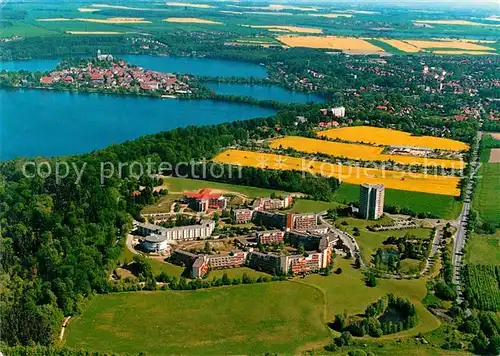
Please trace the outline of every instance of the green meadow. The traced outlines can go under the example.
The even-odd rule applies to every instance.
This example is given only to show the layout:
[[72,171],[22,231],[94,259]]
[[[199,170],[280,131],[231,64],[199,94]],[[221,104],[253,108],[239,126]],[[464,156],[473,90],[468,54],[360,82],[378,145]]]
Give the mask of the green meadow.
[[[420,322],[415,328],[391,335],[384,336],[379,340],[392,340],[429,332],[438,328],[440,321],[426,309],[421,302],[426,294],[426,279],[412,280],[381,279],[375,288],[365,286],[362,272],[351,267],[352,260],[337,258],[334,266],[342,268],[342,273],[328,276],[310,275],[304,278],[297,277],[290,281],[224,287],[192,291],[129,292],[95,296],[89,303],[83,314],[70,322],[66,336],[66,345],[72,348],[113,352],[139,353],[144,352],[154,355],[173,354],[261,354],[268,353],[291,354],[320,348],[329,343],[334,333],[326,327],[338,313],[362,313],[368,305],[387,293],[392,293],[407,297],[416,305]],[[368,343],[373,338],[364,338]]]
[[[443,219],[452,220],[457,218],[460,214],[462,207],[462,203],[455,198],[450,196],[398,190],[390,189],[385,189],[385,204],[402,207],[408,207],[415,212],[419,213],[429,212]],[[342,183],[334,198],[337,202],[345,204],[359,201],[359,186]]]
[[323,316],[324,295],[319,291],[311,286],[288,282],[275,282],[273,283],[233,286],[193,291],[167,291],[120,293],[105,295],[98,295],[93,298],[84,314],[71,322],[68,329],[66,343],[68,347],[106,352],[138,353],[143,352],[156,355],[173,354],[226,354],[230,352],[234,354],[262,354],[269,352],[293,354],[300,346],[311,343],[328,343],[330,334]]

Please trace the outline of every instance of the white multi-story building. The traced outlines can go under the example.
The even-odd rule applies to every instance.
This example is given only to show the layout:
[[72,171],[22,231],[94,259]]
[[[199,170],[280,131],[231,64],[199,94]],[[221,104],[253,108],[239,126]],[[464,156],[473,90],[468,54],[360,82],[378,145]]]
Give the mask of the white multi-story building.
[[164,236],[167,242],[172,241],[179,241],[190,240],[205,239],[210,237],[215,228],[215,222],[212,220],[201,220],[198,224],[185,226],[180,226],[169,228],[147,223],[142,223],[138,224],[138,233],[144,236],[147,236],[153,234]]
[[385,189],[384,185],[380,184],[377,185],[363,184],[360,187],[360,191],[359,210],[361,217],[365,219],[379,219],[383,214],[384,203]]
[[341,118],[345,117],[345,107],[335,107],[337,108],[332,108],[330,109],[333,116],[338,117],[336,118]]

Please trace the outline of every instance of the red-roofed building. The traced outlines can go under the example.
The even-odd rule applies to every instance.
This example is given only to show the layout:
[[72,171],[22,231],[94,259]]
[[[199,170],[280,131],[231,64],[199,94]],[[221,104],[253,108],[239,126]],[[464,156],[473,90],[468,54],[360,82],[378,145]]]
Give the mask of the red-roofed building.
[[222,194],[212,193],[210,189],[203,189],[196,193],[190,192],[184,193],[184,198],[186,202],[193,210],[205,212],[209,209],[225,209],[227,206],[227,199]]
[[68,76],[64,78],[64,81],[68,83],[73,83],[73,77],[69,76]]
[[104,81],[104,78],[102,74],[100,73],[92,73],[91,72],[90,77],[93,83],[101,83],[101,85]]
[[45,76],[40,78],[40,83],[43,84],[53,84],[54,80],[54,78],[50,76]]

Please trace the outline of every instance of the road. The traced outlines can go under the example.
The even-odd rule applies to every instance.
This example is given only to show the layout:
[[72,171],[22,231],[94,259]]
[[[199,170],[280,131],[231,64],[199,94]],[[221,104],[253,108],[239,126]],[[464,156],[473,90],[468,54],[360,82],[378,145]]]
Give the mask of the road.
[[456,285],[458,294],[457,301],[461,303],[462,299],[461,292],[462,292],[460,276],[460,272],[463,256],[463,251],[465,243],[468,225],[468,218],[471,207],[471,202],[473,179],[475,175],[478,162],[479,143],[483,133],[479,131],[476,136],[476,144],[473,153],[472,151],[471,170],[469,177],[469,181],[466,187],[462,212],[457,220],[458,224],[458,228],[454,238],[454,248],[452,262],[453,260],[453,283]]
[[[331,224],[321,215],[319,217],[320,223],[328,227],[332,231],[338,235],[343,242],[349,249],[353,257],[354,257],[360,254],[359,246],[353,236],[350,235],[342,230],[337,228]],[[360,255],[361,268],[365,268],[366,266],[363,260]]]

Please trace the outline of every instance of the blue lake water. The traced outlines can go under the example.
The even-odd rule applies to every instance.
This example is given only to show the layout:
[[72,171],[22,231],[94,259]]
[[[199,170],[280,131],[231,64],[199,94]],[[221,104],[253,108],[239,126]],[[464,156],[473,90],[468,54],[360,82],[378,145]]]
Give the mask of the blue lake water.
[[161,72],[167,72],[187,74],[202,76],[246,77],[264,78],[268,76],[265,68],[256,64],[215,59],[187,57],[154,56],[142,55],[121,55],[120,57],[128,62],[145,68]]
[[190,125],[205,125],[274,115],[275,110],[242,104],[204,100],[155,99],[151,98],[62,92],[30,90],[0,90],[0,159],[4,160],[19,157],[54,156],[84,153],[145,135]]
[[4,61],[0,61],[0,70],[15,71],[25,70],[30,71],[49,71],[54,69],[60,61],[60,59],[32,59],[28,60],[20,60]]
[[214,90],[218,94],[249,96],[261,100],[275,100],[283,102],[297,103],[320,102],[324,102],[324,98],[318,95],[307,93],[292,91],[277,85],[253,85],[243,84],[221,83],[206,83],[205,85]]

